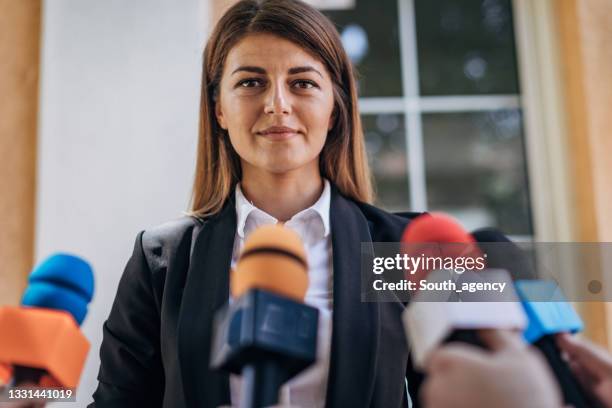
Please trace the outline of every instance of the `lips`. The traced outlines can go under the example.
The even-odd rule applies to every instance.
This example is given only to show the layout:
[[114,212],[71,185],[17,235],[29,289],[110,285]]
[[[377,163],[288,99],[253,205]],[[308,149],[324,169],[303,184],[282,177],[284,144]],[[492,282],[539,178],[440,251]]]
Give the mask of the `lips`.
[[295,136],[298,132],[296,129],[284,126],[271,126],[257,133],[265,137],[270,140],[285,140]]

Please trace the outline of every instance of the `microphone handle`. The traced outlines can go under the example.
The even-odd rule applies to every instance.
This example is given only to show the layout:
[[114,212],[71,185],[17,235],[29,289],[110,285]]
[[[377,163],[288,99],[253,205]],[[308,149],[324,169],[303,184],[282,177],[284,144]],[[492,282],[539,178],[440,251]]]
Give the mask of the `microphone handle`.
[[13,366],[13,385],[18,386],[26,383],[35,385],[39,384],[41,377],[47,373],[44,369],[28,367],[17,365]]
[[603,408],[603,406],[595,397],[585,390],[581,383],[577,380],[566,361],[561,358],[561,352],[554,339],[551,335],[547,335],[532,344],[544,355],[556,378],[562,392],[565,403],[571,405],[575,408]]
[[254,363],[246,365],[242,371],[243,386],[240,408],[258,408],[269,407],[278,405],[280,388],[288,377],[288,373],[275,362],[267,359],[263,359]]

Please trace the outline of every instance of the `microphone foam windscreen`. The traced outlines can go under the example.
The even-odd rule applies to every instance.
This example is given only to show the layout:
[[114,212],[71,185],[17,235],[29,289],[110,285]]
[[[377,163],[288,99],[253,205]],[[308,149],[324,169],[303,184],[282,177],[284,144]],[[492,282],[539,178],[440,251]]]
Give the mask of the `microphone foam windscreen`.
[[293,231],[278,224],[263,226],[254,231],[247,239],[235,269],[232,273],[230,282],[233,297],[239,297],[250,289],[256,288],[270,291],[274,293],[301,301],[303,300],[308,286],[308,268],[306,251],[300,237]]
[[423,214],[412,220],[404,232],[402,238],[402,242],[407,243],[423,243],[427,242],[434,243],[473,243],[474,239],[465,230],[455,219],[445,214],[439,213],[433,213],[429,214]]
[[[474,238],[451,216],[441,213],[427,213],[417,217],[409,223],[402,236],[402,253],[416,258],[420,256],[432,258],[477,258],[481,256],[480,250],[476,244]],[[420,282],[431,272],[430,268],[420,267],[405,275],[406,279],[413,282]]]
[[80,326],[87,313],[87,307],[92,298],[94,289],[94,281],[92,268],[84,259],[68,254],[55,254],[44,261],[35,268],[29,278],[29,284],[20,303],[25,306],[31,306],[65,311],[70,313]]

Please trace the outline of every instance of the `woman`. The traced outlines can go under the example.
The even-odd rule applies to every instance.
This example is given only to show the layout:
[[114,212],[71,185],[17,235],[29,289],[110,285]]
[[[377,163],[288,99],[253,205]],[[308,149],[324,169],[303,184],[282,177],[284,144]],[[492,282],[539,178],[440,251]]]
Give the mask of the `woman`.
[[122,277],[113,307],[104,329],[98,390],[94,393],[95,407],[120,406],[211,407],[238,404],[240,381],[209,369],[211,325],[215,311],[229,301],[229,270],[249,232],[261,224],[283,222],[302,236],[308,251],[310,283],[305,301],[319,308],[321,318],[318,363],[284,390],[285,400],[294,406],[367,407],[406,407],[405,380],[409,357],[400,318],[401,303],[361,303],[360,298],[360,242],[396,241],[410,219],[390,214],[371,206],[372,195],[352,69],[333,24],[318,11],[298,1],[282,0],[258,1],[249,0],[237,3],[220,19],[204,51],[198,155],[193,194],[192,215],[138,235],[133,254]]

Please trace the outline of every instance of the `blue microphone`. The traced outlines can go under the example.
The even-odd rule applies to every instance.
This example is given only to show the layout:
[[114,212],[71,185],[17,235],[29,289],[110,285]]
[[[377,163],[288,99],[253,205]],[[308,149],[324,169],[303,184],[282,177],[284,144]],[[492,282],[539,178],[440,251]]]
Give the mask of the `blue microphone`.
[[526,314],[529,320],[527,328],[524,333],[525,340],[530,343],[534,343],[546,336],[552,335],[565,332],[574,334],[583,330],[584,326],[582,321],[574,309],[566,300],[562,292],[555,281],[534,280],[520,280],[515,282],[515,289],[521,301]]
[[74,255],[59,253],[48,258],[36,267],[32,272],[28,280],[29,284],[22,298],[21,305],[58,310],[64,310],[73,316],[78,325],[82,323],[87,313],[88,304],[92,299],[94,288],[94,280],[91,266],[84,260]]

